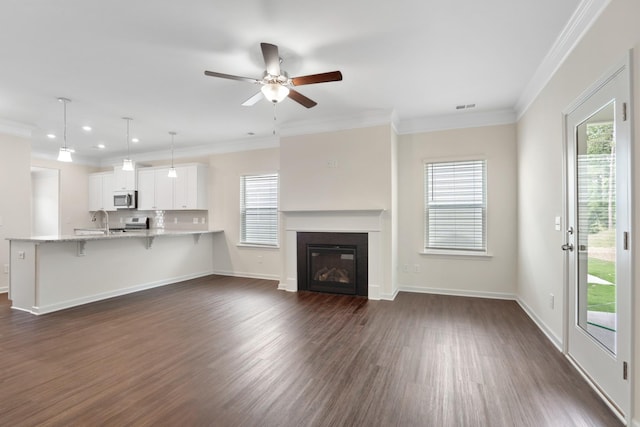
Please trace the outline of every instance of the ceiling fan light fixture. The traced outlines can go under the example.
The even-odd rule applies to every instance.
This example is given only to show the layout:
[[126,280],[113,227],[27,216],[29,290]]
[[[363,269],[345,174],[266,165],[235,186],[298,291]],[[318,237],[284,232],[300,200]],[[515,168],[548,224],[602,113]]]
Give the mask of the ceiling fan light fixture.
[[275,103],[279,103],[287,97],[289,93],[289,88],[278,83],[267,83],[262,86],[261,90],[264,95],[270,102]]

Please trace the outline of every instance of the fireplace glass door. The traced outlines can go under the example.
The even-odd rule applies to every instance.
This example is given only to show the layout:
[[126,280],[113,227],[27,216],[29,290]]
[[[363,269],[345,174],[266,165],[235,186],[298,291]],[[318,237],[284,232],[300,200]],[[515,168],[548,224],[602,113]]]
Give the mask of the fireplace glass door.
[[356,293],[356,261],[357,251],[355,246],[307,245],[307,269],[309,290],[316,291],[355,295]]

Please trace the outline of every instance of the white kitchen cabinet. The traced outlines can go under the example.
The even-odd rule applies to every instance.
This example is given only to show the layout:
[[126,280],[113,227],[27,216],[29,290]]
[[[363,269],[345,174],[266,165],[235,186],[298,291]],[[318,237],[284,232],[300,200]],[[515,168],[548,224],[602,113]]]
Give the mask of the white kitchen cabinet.
[[173,210],[173,183],[172,178],[168,178],[168,168],[147,168],[138,170],[138,210]]
[[169,167],[159,167],[139,169],[138,174],[138,210],[202,210],[207,209],[207,166],[198,164],[176,165],[177,178],[168,178]]
[[94,211],[102,209],[109,211],[114,211],[115,209],[113,203],[114,181],[114,174],[111,172],[104,172],[100,173],[89,174],[89,211]]
[[126,171],[122,170],[122,166],[115,166],[113,175],[114,183],[114,190],[119,191],[130,191],[137,190],[137,174],[135,169],[132,171]]
[[195,164],[193,165],[186,165],[176,166],[177,178],[175,178],[174,191],[174,200],[173,205],[175,210],[198,210],[207,209],[207,166]]

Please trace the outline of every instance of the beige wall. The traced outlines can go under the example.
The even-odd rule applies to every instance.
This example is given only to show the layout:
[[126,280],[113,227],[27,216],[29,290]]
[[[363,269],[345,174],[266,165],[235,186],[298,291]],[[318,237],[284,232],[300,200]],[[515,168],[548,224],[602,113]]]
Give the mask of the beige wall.
[[[515,243],[517,218],[516,203],[516,140],[515,125],[506,125],[433,132],[399,136],[399,217],[398,256],[400,289],[421,292],[435,291],[449,293],[512,298],[516,292],[516,266]],[[425,160],[460,159],[471,158],[483,158],[487,160],[487,222],[489,258],[434,255],[423,255],[424,245],[424,164]]]
[[30,235],[31,220],[30,157],[30,142],[22,138],[0,134],[0,253],[0,291],[6,291],[8,287],[8,274],[4,274],[4,267],[9,264],[9,243],[6,239],[7,237],[26,236]]
[[237,276],[265,278],[276,280],[280,278],[281,264],[280,249],[275,249],[238,246],[240,233],[240,176],[250,174],[258,174],[278,172],[279,168],[279,149],[266,149],[214,155],[209,158],[209,223],[212,229],[223,229],[225,233],[214,236],[214,269],[217,273]]
[[[390,126],[375,127],[282,138],[280,146],[281,154],[281,210],[310,210],[391,209],[391,135]],[[329,167],[329,162],[337,162],[336,167]]]
[[60,229],[61,234],[74,234],[74,228],[88,226],[90,222],[88,203],[88,174],[97,170],[97,168],[76,163],[65,163],[51,160],[35,159],[31,159],[31,166],[59,170],[59,207]]
[[[640,66],[640,26],[637,21],[640,14],[640,2],[633,0],[612,0],[605,10],[518,123],[519,212],[518,281],[520,299],[530,310],[544,328],[561,343],[563,339],[563,253],[559,249],[564,239],[560,232],[554,231],[553,222],[554,216],[562,214],[562,111],[613,66],[621,61],[630,49],[634,49],[633,79],[635,88],[632,100],[636,107],[633,116],[635,123],[635,146],[640,140],[640,115],[638,107],[640,103],[640,82],[637,77]],[[640,369],[635,369],[635,384],[634,421],[639,421],[640,401]],[[635,329],[635,367],[640,366],[640,317],[636,316]],[[640,186],[640,174],[635,173],[635,225],[640,224],[640,197],[637,190]],[[635,265],[640,265],[640,243],[634,238]],[[640,292],[636,291],[633,306],[634,313],[640,309]],[[635,149],[633,162],[635,171],[640,164],[640,150]],[[555,309],[551,309],[547,303],[549,293],[554,293],[556,297]],[[634,284],[640,283],[640,269],[635,268]],[[632,235],[638,235],[637,230]]]
[[396,290],[396,282],[393,245],[395,237],[392,232],[394,224],[395,211],[393,189],[396,181],[394,175],[397,143],[391,125],[380,126],[282,138],[280,145],[281,211],[382,210],[381,237],[382,246],[381,251],[382,265],[379,266],[383,281],[380,285],[382,298],[392,298]]

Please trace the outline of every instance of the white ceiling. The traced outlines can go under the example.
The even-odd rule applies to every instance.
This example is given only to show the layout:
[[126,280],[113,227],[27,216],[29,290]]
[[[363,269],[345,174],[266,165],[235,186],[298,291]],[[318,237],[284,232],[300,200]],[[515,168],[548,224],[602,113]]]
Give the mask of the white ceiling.
[[[108,0],[3,0],[0,5],[0,125],[31,128],[33,151],[56,154],[62,139],[48,140],[46,133],[62,134],[63,111],[57,97],[68,97],[68,142],[76,151],[76,158],[97,163],[126,153],[126,125],[122,117],[132,116],[131,135],[141,139],[130,147],[133,155],[152,152],[168,158],[171,131],[176,131],[176,151],[185,153],[194,148],[211,149],[273,139],[273,106],[264,100],[250,108],[240,105],[259,89],[248,83],[204,76],[204,70],[261,78],[264,67],[259,42],[278,44],[283,68],[292,76],[340,70],[344,81],[297,87],[298,91],[319,103],[309,110],[288,99],[277,105],[277,122],[283,134],[309,127],[393,119],[398,126],[423,118],[514,110],[521,97],[581,4],[581,0],[403,0],[387,1],[355,0],[327,0],[316,4],[297,0],[248,0],[232,2],[196,0]],[[474,110],[456,111],[456,104],[477,104]],[[79,129],[85,123],[94,127],[90,134]],[[92,148],[101,142],[107,147],[103,150]]]

